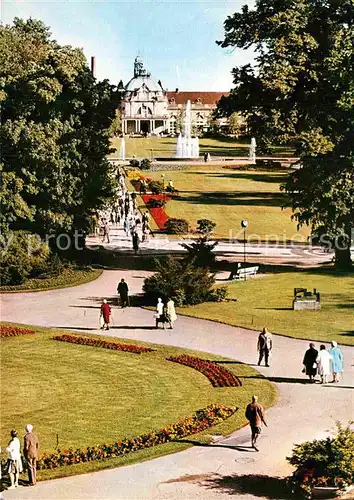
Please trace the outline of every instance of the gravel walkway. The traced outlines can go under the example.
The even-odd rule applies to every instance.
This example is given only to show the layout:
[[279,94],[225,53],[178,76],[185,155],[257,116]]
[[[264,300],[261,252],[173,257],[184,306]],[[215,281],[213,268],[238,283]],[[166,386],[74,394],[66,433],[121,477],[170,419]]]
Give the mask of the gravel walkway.
[[[2,493],[5,499],[36,499],[40,500],[65,499],[71,500],[88,499],[132,499],[226,499],[233,495],[247,500],[263,498],[254,479],[248,480],[250,475],[272,476],[262,478],[261,485],[273,481],[273,477],[286,475],[290,470],[284,459],[295,443],[328,435],[333,430],[336,419],[346,422],[353,418],[353,382],[354,378],[353,347],[343,347],[346,372],[340,384],[312,385],[305,383],[302,372],[302,358],[309,342],[274,335],[274,349],[271,368],[262,367],[258,370],[276,383],[279,390],[279,399],[277,404],[267,412],[268,428],[264,429],[259,441],[260,453],[255,452],[249,448],[249,429],[244,427],[216,445],[206,446],[196,446],[183,452],[134,465],[95,473],[39,483],[35,488],[20,488]],[[136,271],[106,271],[96,281],[73,288],[44,292],[16,294],[2,294],[2,320],[43,326],[79,329],[84,332],[99,333],[98,326],[100,299],[114,297],[117,283],[122,277],[126,278],[132,293],[139,293],[146,272]],[[256,361],[256,348],[257,332],[186,317],[179,317],[173,330],[155,330],[152,312],[134,308],[121,309],[113,306],[113,327],[108,334],[129,339],[136,339],[187,348],[197,349],[252,364]]]

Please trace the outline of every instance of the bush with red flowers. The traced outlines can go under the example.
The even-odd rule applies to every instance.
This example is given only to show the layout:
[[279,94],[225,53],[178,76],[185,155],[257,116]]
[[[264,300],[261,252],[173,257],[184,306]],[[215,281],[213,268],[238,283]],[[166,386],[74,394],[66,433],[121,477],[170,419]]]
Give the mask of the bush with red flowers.
[[124,344],[116,342],[107,341],[102,339],[95,338],[91,338],[79,336],[65,334],[63,335],[53,337],[53,341],[54,340],[95,347],[104,348],[114,350],[125,351],[137,354],[154,351],[155,350],[144,346],[128,344]]
[[210,427],[220,423],[230,417],[237,411],[237,407],[218,405],[214,404],[196,411],[194,415],[186,418],[178,423],[169,425],[164,428],[157,431],[152,431],[134,438],[118,441],[112,444],[103,444],[80,449],[59,450],[51,454],[45,454],[38,459],[37,464],[37,469],[52,469],[63,466],[76,464],[96,460],[102,461],[110,458],[124,455],[134,451],[154,446],[171,441],[177,440],[189,435],[199,433]]
[[211,384],[215,387],[237,387],[242,385],[241,380],[230,371],[212,361],[202,359],[197,357],[186,355],[182,355],[178,356],[173,356],[166,359],[195,369],[200,372],[210,380]]
[[23,328],[18,327],[10,325],[0,325],[0,338],[5,338],[18,336],[22,335],[35,334],[35,331],[29,329]]

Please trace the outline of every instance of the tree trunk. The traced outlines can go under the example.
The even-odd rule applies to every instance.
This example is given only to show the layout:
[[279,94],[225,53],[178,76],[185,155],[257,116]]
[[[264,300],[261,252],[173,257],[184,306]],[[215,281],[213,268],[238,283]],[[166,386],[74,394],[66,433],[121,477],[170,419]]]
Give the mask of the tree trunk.
[[347,248],[340,248],[336,247],[335,250],[335,265],[336,269],[344,271],[349,271],[353,269],[352,266],[351,252],[350,247],[350,243]]

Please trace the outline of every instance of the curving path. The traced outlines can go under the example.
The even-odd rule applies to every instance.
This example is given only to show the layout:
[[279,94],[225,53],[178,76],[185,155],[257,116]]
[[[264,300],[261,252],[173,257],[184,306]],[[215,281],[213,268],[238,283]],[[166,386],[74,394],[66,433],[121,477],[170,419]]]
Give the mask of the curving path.
[[[241,497],[245,500],[260,499],[259,493],[254,496],[246,490],[241,494],[230,480],[236,475],[261,474],[270,476],[285,475],[290,471],[284,457],[290,452],[294,443],[327,435],[332,430],[336,419],[345,422],[353,418],[353,382],[354,378],[353,347],[343,347],[346,371],[341,384],[311,385],[302,383],[303,379],[301,361],[308,342],[274,335],[274,348],[271,368],[262,367],[258,370],[275,381],[279,390],[279,399],[277,404],[267,412],[268,427],[261,433],[259,454],[243,447],[249,445],[249,428],[243,428],[214,445],[194,447],[186,451],[130,466],[90,474],[43,482],[32,488],[21,488],[2,493],[5,499],[71,499],[106,499],[227,499],[232,495]],[[140,291],[143,279],[148,273],[139,271],[106,271],[96,281],[73,288],[36,293],[2,294],[2,320],[52,327],[61,327],[77,329],[99,334],[98,325],[100,299],[115,297],[116,283],[125,276],[133,293]],[[256,359],[255,345],[258,333],[244,329],[186,317],[179,317],[173,330],[155,330],[152,312],[134,308],[121,309],[113,307],[113,328],[109,331],[110,335],[196,349],[230,357],[252,365]]]

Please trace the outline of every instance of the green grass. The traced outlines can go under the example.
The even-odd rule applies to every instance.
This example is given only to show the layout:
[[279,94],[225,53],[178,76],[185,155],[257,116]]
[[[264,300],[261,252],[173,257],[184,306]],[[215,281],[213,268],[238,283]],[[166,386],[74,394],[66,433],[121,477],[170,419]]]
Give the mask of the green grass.
[[70,267],[64,269],[64,271],[57,276],[42,279],[38,278],[27,279],[23,284],[19,285],[9,286],[5,285],[0,287],[0,292],[14,292],[37,291],[65,288],[68,287],[76,286],[87,283],[96,279],[101,275],[103,271],[99,269],[75,269]]
[[[176,148],[176,138],[160,138],[156,137],[138,138],[132,138],[126,137],[126,156],[131,158],[134,154],[138,158],[165,157],[174,156]],[[238,139],[232,139],[228,138],[222,139],[202,138],[199,140],[200,146],[200,154],[203,155],[204,151],[210,153],[211,157],[220,156],[248,156],[249,152],[249,142]],[[112,157],[117,157],[120,148],[121,138],[113,138],[111,142],[112,147],[118,150],[111,154]],[[277,147],[275,155],[293,155],[293,151],[282,147]]]
[[[236,326],[240,326],[259,330],[265,326],[272,332],[282,334],[290,337],[323,341],[335,340],[342,344],[354,345],[354,275],[334,272],[326,269],[297,272],[288,272],[271,275],[261,275],[254,279],[228,284],[229,298],[237,299],[237,302],[207,303],[181,309],[180,313],[195,317],[209,319]],[[321,311],[292,311],[293,291],[294,287],[303,287],[311,290],[316,287],[321,295]]]
[[[226,435],[245,424],[244,408],[253,393],[262,394],[262,402],[268,407],[276,401],[276,388],[264,378],[245,378],[241,388],[213,388],[208,380],[200,373],[190,368],[166,361],[165,357],[191,351],[165,346],[155,346],[157,352],[139,355],[53,341],[51,337],[59,331],[35,327],[36,335],[2,340],[1,384],[2,396],[1,442],[8,441],[10,429],[17,428],[20,434],[26,422],[32,422],[40,439],[40,453],[54,451],[58,436],[60,448],[83,447],[133,437],[150,430],[158,429],[192,414],[198,409],[213,403],[238,405],[240,409],[233,417],[204,433],[203,439],[208,440],[208,433]],[[40,471],[39,477],[45,479],[118,466],[176,451],[185,448],[187,443],[172,443],[101,463],[95,462],[66,467],[53,471]],[[247,377],[256,373],[251,367],[236,362],[225,366],[241,377]],[[226,359],[204,353],[196,353],[207,359]],[[124,339],[123,342],[149,344]],[[201,440],[200,435],[192,439]]]
[[218,238],[231,238],[243,239],[243,232],[240,225],[242,219],[248,220],[249,224],[246,237],[250,241],[277,241],[296,240],[306,243],[306,239],[309,234],[308,228],[302,228],[298,231],[295,222],[291,220],[292,212],[290,208],[282,210],[282,206],[287,203],[287,195],[280,191],[280,185],[287,179],[288,171],[231,170],[220,167],[198,166],[190,166],[187,170],[181,171],[149,172],[149,177],[160,180],[161,172],[165,174],[166,182],[172,180],[180,195],[168,202],[165,209],[168,216],[187,219],[194,228],[198,219],[205,218],[213,221],[217,224],[213,235]]

